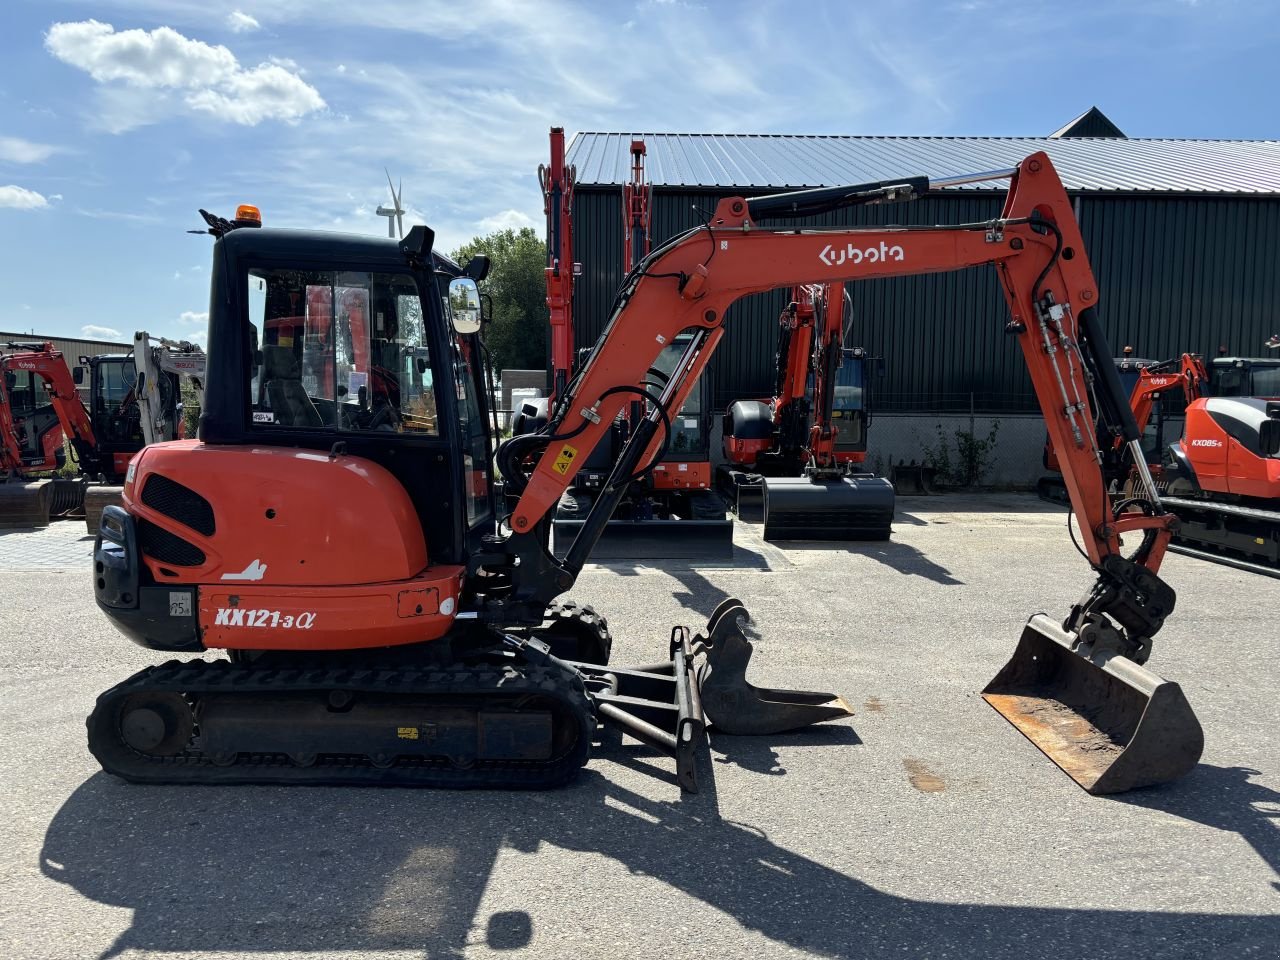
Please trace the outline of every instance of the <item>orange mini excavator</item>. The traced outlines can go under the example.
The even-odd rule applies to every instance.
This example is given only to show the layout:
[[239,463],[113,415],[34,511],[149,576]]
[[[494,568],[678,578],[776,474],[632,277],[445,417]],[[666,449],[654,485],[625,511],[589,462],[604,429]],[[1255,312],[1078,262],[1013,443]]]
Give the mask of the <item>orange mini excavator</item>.
[[860,469],[866,457],[869,410],[868,360],[863,349],[844,347],[847,298],[843,283],[797,286],[780,318],[775,396],[770,402],[751,400],[733,402],[724,415],[723,444],[727,463],[718,468],[721,489],[735,506],[740,519],[763,519],[765,540],[881,540],[889,538],[896,500],[891,483]]
[[62,355],[50,342],[8,342],[0,349],[0,526],[44,526],[52,515],[69,514],[83,507],[84,484],[76,479],[46,479],[28,483],[32,476],[60,469],[65,461],[64,439],[68,440],[84,473],[96,475],[101,466],[99,445],[89,415],[76,389],[76,382]]
[[[556,604],[572,587],[615,508],[666,454],[672,423],[724,334],[726,309],[743,295],[772,289],[994,265],[1009,304],[1008,338],[1023,352],[1076,514],[1093,583],[1062,619],[1031,616],[1012,657],[983,693],[990,703],[1087,791],[1108,793],[1178,778],[1197,764],[1202,731],[1179,687],[1142,667],[1176,596],[1158,574],[1174,523],[1149,489],[1150,510],[1116,515],[1101,481],[1095,415],[1125,443],[1141,472],[1140,438],[1102,331],[1097,291],[1069,199],[1046,154],[1036,152],[1011,169],[933,181],[916,176],[760,198],[723,198],[708,222],[655,248],[625,276],[598,344],[562,390],[543,429],[507,439],[496,449],[508,500],[499,507],[488,482],[490,431],[477,355],[483,257],[460,268],[432,251],[432,232],[418,225],[401,241],[291,230],[245,229],[215,218],[206,400],[198,440],[152,445],[133,459],[121,507],[104,511],[93,571],[98,606],[131,640],[159,651],[226,652],[230,658],[174,660],[148,668],[101,694],[88,722],[90,748],[107,771],[137,782],[418,784],[457,787],[544,787],[569,781],[587,760],[598,725],[609,725],[673,755],[681,787],[694,789],[693,758],[707,724],[729,734],[771,734],[846,715],[844,702],[828,694],[757,688],[746,682],[750,618],[739,600],[726,600],[699,633],[675,626],[662,664],[613,666],[607,629],[595,613]],[[992,221],[945,226],[796,229],[795,219],[845,206],[911,199],[937,186],[1010,179],[1002,214]],[[633,400],[645,409],[563,559],[548,550],[550,520],[582,452],[593,450]],[[639,387],[661,352],[683,334],[681,355],[658,390]]]

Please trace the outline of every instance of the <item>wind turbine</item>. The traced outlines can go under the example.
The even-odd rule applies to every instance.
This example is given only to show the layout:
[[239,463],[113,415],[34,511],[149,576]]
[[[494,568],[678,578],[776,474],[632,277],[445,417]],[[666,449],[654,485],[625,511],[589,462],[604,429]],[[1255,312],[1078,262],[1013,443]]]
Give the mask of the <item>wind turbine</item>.
[[402,193],[403,183],[401,179],[399,191],[392,183],[389,172],[385,167],[392,198],[392,207],[386,207],[381,205],[376,208],[376,214],[388,218],[388,235],[389,239],[403,238],[403,222]]

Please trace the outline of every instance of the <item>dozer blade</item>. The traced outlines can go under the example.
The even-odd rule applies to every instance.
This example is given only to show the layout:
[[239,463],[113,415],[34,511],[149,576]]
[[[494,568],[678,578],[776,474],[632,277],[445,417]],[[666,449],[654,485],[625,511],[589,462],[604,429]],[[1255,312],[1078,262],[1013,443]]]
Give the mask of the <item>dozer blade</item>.
[[1091,795],[1111,794],[1175,780],[1189,772],[1196,764],[1204,747],[1201,727],[1178,684],[1163,679],[1123,656],[1098,653],[1093,660],[1072,651],[1073,635],[1042,614],[1030,618],[1012,658],[984,690],[983,698]]
[[868,476],[856,478],[846,477],[828,480],[815,480],[808,478],[765,478],[763,482],[764,514],[763,538],[767,541],[792,540],[885,540],[889,538],[895,507],[895,495],[892,485],[882,478]]
[[48,526],[50,520],[50,508],[53,489],[49,481],[32,482],[10,481],[0,483],[0,529],[29,529]]
[[768,735],[794,730],[824,721],[852,716],[852,710],[842,698],[831,693],[762,688],[756,687],[746,680],[746,671],[753,647],[750,639],[756,635],[749,613],[738,599],[727,599],[718,606],[709,620],[706,633],[694,637],[693,652],[698,659],[696,672],[703,711],[709,725],[720,732],[735,735]]

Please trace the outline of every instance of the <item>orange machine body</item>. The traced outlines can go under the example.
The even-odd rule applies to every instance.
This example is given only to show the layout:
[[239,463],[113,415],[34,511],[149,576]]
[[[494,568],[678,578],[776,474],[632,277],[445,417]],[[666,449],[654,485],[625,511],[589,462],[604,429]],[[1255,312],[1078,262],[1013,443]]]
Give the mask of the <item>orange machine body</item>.
[[[1194,470],[1196,480],[1203,490],[1248,498],[1269,499],[1280,498],[1280,459],[1265,456],[1251,446],[1257,443],[1257,424],[1240,423],[1241,429],[1230,431],[1226,425],[1236,421],[1240,415],[1248,416],[1253,408],[1239,400],[1206,398],[1191,403],[1187,408],[1181,448]],[[1266,414],[1257,409],[1256,417],[1259,422]]]
[[196,585],[200,641],[207,648],[256,649],[346,649],[414,643],[443,637],[455,619],[464,567],[430,564],[420,522],[404,487],[384,468],[361,458],[281,447],[237,447],[178,441],[148,447],[135,456],[124,490],[125,508],[137,519],[144,563],[158,584]]

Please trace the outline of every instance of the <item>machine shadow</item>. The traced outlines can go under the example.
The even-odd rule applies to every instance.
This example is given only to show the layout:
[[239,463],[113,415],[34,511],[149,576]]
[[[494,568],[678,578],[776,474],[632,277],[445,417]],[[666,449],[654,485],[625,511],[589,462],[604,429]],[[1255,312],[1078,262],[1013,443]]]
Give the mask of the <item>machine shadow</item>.
[[[1217,767],[1202,762],[1184,779],[1157,787],[1119,796],[1118,800],[1134,805],[1167,813],[1226,832],[1238,834],[1276,874],[1280,874],[1280,793],[1252,780],[1261,775],[1260,771],[1241,767]],[[1273,879],[1270,886],[1280,891],[1280,881]]]
[[[542,793],[480,793],[324,788],[139,788],[97,773],[76,790],[51,822],[40,857],[43,874],[98,902],[133,909],[133,923],[101,957],[138,950],[190,955],[210,949],[239,954],[403,950],[431,958],[460,957],[472,946],[512,949],[528,943],[545,954],[558,952],[552,938],[563,926],[625,929],[636,920],[635,903],[584,893],[577,881],[565,878],[562,896],[544,887],[516,893],[497,887],[501,908],[484,917],[481,910],[497,859],[504,850],[542,854],[563,871],[551,848],[607,858],[722,912],[786,950],[833,958],[939,955],[1020,960],[1038,957],[1159,958],[1264,955],[1280,940],[1280,917],[941,903],[894,896],[774,843],[764,830],[720,818],[711,776],[699,795],[660,802],[609,782],[590,769],[574,787]],[[557,903],[555,915],[539,913],[548,901]],[[838,822],[814,825],[814,830],[839,830]],[[636,943],[627,955],[653,954]]]
[[784,551],[805,551],[842,552],[847,554],[864,556],[877,561],[904,575],[922,577],[946,586],[963,585],[964,581],[955,578],[947,568],[933,561],[917,548],[908,544],[894,541],[843,543],[828,541],[790,541],[776,544]]

